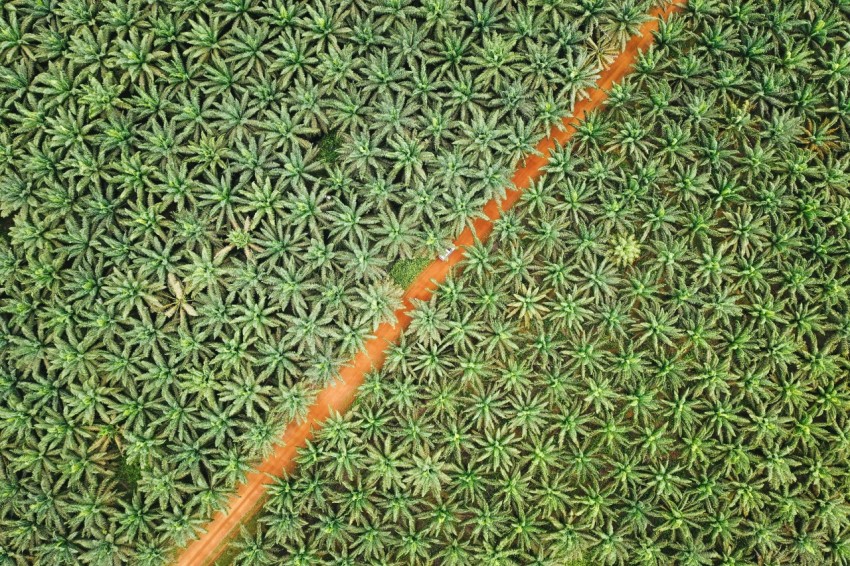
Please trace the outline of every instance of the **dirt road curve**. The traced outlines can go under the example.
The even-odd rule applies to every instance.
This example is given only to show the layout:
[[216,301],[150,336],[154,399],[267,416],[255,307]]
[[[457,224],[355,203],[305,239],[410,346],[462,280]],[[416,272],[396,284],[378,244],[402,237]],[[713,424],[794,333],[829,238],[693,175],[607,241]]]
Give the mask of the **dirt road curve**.
[[508,191],[506,199],[501,202],[491,201],[483,208],[487,218],[477,219],[473,224],[474,232],[466,228],[455,241],[457,249],[446,261],[434,260],[407,289],[404,298],[404,307],[397,312],[398,323],[381,325],[362,351],[340,373],[340,380],[320,392],[304,423],[290,425],[284,432],[282,442],[269,458],[247,476],[247,480],[229,500],[226,511],[217,513],[200,538],[189,545],[178,558],[179,566],[207,566],[220,556],[231,536],[237,533],[240,525],[258,511],[266,496],[267,486],[284,472],[293,470],[296,453],[313,436],[312,431],[321,425],[332,412],[344,412],[351,404],[367,373],[382,366],[388,345],[398,340],[410,321],[409,313],[412,299],[428,300],[438,285],[464,256],[464,249],[474,243],[475,239],[486,240],[493,228],[493,221],[517,202],[533,180],[539,177],[556,143],[563,144],[575,133],[575,127],[587,113],[599,107],[606,98],[606,91],[629,72],[639,52],[645,50],[652,42],[652,33],[658,28],[658,17],[665,18],[678,8],[670,7],[652,12],[653,19],[642,25],[639,33],[628,42],[623,51],[601,74],[596,88],[590,91],[588,98],[578,102],[573,111],[574,117],[565,120],[563,129],[555,129],[537,147],[541,156],[531,156],[515,173],[512,180],[515,188]]

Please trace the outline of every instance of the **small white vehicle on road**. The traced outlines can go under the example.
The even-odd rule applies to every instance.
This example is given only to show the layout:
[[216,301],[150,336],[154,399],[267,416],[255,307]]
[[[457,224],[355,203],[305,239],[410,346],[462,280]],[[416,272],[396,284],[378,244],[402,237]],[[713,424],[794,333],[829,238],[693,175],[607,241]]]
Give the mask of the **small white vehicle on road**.
[[439,259],[443,261],[447,261],[447,260],[456,249],[456,246],[452,245],[449,246],[449,247],[445,249],[442,253],[439,254]]

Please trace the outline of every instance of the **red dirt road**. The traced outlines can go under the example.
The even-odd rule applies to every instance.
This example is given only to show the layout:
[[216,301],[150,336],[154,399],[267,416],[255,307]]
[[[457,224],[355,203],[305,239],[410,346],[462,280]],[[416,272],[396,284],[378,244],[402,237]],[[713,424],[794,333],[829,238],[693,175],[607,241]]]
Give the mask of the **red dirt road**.
[[454,242],[457,249],[446,261],[434,260],[412,283],[404,295],[404,307],[396,312],[398,323],[381,325],[359,354],[340,371],[340,379],[319,393],[304,423],[288,425],[273,454],[247,476],[246,483],[240,485],[228,502],[226,511],[216,513],[200,538],[191,543],[179,556],[177,562],[181,566],[207,566],[216,560],[226,548],[227,541],[239,531],[239,526],[258,511],[267,494],[267,487],[284,473],[294,470],[296,453],[332,413],[343,413],[349,408],[366,374],[384,364],[386,347],[398,340],[411,320],[409,314],[414,299],[429,300],[437,286],[464,257],[465,249],[478,240],[485,241],[493,230],[493,222],[514,205],[534,179],[539,178],[554,148],[570,139],[587,113],[600,107],[607,97],[606,92],[629,72],[638,55],[652,43],[652,34],[658,27],[659,18],[666,18],[681,7],[677,5],[651,12],[652,19],[642,26],[638,35],[631,38],[622,52],[602,72],[595,88],[588,92],[588,97],[576,103],[572,117],[565,120],[563,129],[556,128],[536,147],[540,155],[530,156],[515,173],[512,180],[514,188],[508,190],[506,198],[500,202],[492,200],[482,209],[486,217],[475,220],[471,229],[467,227]]

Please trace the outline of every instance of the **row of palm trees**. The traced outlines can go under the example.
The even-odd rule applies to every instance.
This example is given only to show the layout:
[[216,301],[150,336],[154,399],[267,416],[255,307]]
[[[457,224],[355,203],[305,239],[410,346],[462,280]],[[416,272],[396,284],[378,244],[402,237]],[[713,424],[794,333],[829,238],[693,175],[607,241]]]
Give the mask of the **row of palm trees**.
[[643,17],[649,2],[543,2],[426,0],[419,2],[245,0],[153,2],[69,0],[35,3],[13,0],[0,5],[0,501],[0,563],[160,564],[204,522],[289,422],[303,418],[318,389],[332,380],[380,322],[391,320],[402,290],[388,281],[387,271],[398,259],[435,255],[489,197],[503,193],[513,166],[591,83],[602,61]]
[[276,483],[256,531],[246,531],[234,547],[239,564],[561,564],[580,559],[593,564],[846,564],[850,559],[848,483],[850,372],[850,261],[847,176],[850,124],[843,100],[850,78],[829,63],[841,58],[850,28],[842,9],[803,1],[773,6],[759,2],[692,4],[686,18],[672,20],[657,53],[644,56],[609,108],[587,119],[573,143],[557,151],[546,177],[525,194],[517,208],[498,221],[491,242],[470,248],[462,273],[451,276],[432,301],[417,305],[409,330],[390,351],[384,369],[370,376],[350,413],[331,418],[299,456],[296,472]]

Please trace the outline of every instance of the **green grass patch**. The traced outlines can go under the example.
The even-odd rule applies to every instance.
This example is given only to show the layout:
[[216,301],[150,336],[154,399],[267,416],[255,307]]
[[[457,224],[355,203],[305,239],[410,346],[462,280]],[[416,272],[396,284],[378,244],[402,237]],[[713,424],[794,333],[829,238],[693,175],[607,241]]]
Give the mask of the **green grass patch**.
[[141,469],[139,465],[127,462],[124,456],[121,456],[118,461],[118,467],[115,474],[115,478],[118,482],[120,486],[124,488],[129,493],[133,493],[136,489],[139,480],[141,476]]
[[426,267],[433,261],[427,257],[419,257],[417,258],[400,260],[394,263],[389,273],[394,282],[403,288],[407,288]]
[[337,132],[333,131],[324,135],[318,142],[319,152],[319,157],[324,163],[332,164],[336,162],[339,157],[339,150],[342,144],[341,139]]

